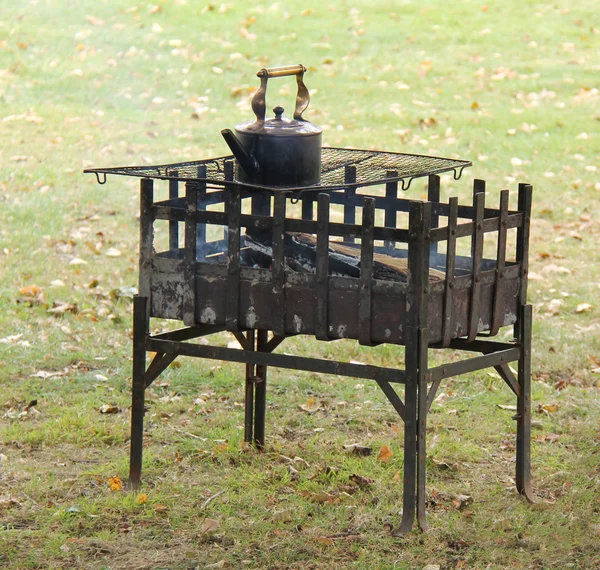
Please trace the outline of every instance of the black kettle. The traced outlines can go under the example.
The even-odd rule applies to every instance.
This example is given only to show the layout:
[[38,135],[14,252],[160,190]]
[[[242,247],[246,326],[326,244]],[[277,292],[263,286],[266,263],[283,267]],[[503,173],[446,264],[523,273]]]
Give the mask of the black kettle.
[[[302,65],[282,66],[284,67],[263,68],[256,74],[261,80],[261,85],[253,97],[252,108],[256,116],[256,120],[235,126],[235,134],[229,129],[223,129],[221,133],[236,159],[235,181],[252,185],[283,187],[298,187],[316,185],[320,183],[321,162],[322,128],[303,119],[302,114],[309,105],[310,96],[302,78],[307,69]],[[273,109],[275,116],[266,120],[266,92],[268,78],[296,75],[298,87],[295,110],[292,119],[283,117],[284,108],[278,106]]]

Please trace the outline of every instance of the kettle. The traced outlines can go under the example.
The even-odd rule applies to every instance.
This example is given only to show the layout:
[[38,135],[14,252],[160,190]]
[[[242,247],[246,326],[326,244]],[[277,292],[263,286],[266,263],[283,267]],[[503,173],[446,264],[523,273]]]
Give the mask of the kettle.
[[[303,118],[302,114],[310,104],[310,95],[303,81],[306,68],[301,64],[261,69],[257,74],[262,83],[252,98],[252,107],[257,119],[235,126],[235,133],[225,128],[221,133],[236,159],[234,178],[238,182],[252,185],[278,187],[298,187],[316,185],[320,183],[321,163],[322,128],[311,123]],[[283,116],[284,109],[278,106],[273,109],[275,116],[266,120],[266,92],[268,79],[296,75],[298,88],[295,111],[292,119]]]

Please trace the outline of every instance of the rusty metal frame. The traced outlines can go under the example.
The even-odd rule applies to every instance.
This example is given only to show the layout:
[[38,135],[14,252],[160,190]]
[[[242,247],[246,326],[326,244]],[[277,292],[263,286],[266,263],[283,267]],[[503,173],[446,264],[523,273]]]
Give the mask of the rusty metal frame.
[[[532,502],[530,442],[531,406],[530,396],[532,309],[526,302],[531,185],[520,184],[518,211],[508,210],[508,192],[502,192],[499,209],[485,208],[482,181],[475,181],[473,206],[461,206],[454,197],[446,204],[440,203],[439,177],[431,176],[427,202],[399,200],[395,184],[388,184],[385,198],[360,195],[355,186],[343,193],[303,197],[301,221],[286,218],[286,195],[276,194],[273,205],[260,194],[248,195],[235,183],[220,197],[226,204],[226,212],[206,212],[206,186],[187,183],[185,200],[174,195],[176,185],[170,185],[169,203],[154,202],[152,180],[141,179],[140,220],[140,287],[133,306],[133,366],[129,487],[139,488],[142,470],[144,398],[146,388],[179,356],[224,360],[245,364],[244,440],[265,448],[267,370],[271,366],[375,380],[404,423],[403,515],[394,535],[403,536],[413,528],[415,519],[422,530],[426,530],[426,450],[427,416],[443,379],[491,367],[495,368],[517,398],[516,489]],[[395,251],[395,242],[407,244],[408,284],[389,290],[406,292],[404,369],[365,365],[273,352],[285,339],[292,336],[284,310],[279,310],[270,329],[246,327],[240,319],[240,230],[245,224],[272,231],[274,264],[271,280],[275,308],[285,306],[287,283],[283,268],[283,237],[286,231],[310,231],[317,236],[317,255],[314,297],[314,335],[321,340],[331,340],[328,311],[334,282],[328,271],[327,244],[332,233],[353,243],[358,236],[362,271],[357,283],[359,335],[355,339],[364,346],[377,344],[372,332],[374,291],[378,285],[372,271],[375,240],[383,240],[385,251]],[[153,281],[159,261],[153,246],[153,223],[156,218],[185,223],[184,266],[194,262],[197,237],[206,235],[199,228],[208,221],[227,227],[227,249],[225,307],[226,318],[220,323],[198,323],[196,284],[199,274],[183,267],[185,286],[182,300],[184,328],[152,336],[149,325],[152,314]],[[505,278],[507,271],[506,232],[509,227],[518,228],[515,261],[520,279],[514,342],[507,343],[487,339],[506,324],[502,312]],[[488,335],[479,331],[483,305],[481,299],[484,234],[498,231],[497,263],[492,284],[491,322]],[[443,303],[438,316],[443,321],[440,341],[430,339],[429,298],[434,286],[429,280],[429,265],[441,258],[447,276],[441,287]],[[462,279],[455,272],[470,262],[467,327],[459,338],[450,329],[455,309],[456,284]],[[450,349],[482,354],[432,368],[428,366],[429,350]],[[233,332],[242,350],[192,342],[196,339],[225,330]],[[471,235],[473,256],[465,260],[456,255],[456,239]],[[343,205],[344,223],[331,223],[329,213],[331,203]],[[409,211],[408,230],[396,229],[396,213]],[[375,226],[375,209],[384,209],[385,227]],[[251,197],[252,214],[242,214],[241,198]],[[362,224],[356,224],[355,207],[362,207]],[[446,241],[446,255],[438,254],[439,241]],[[517,378],[507,364],[518,362]],[[146,353],[156,353],[147,367]],[[347,180],[354,182],[352,169],[348,169]],[[447,218],[446,226],[440,225],[440,218]],[[316,221],[312,207],[317,202]],[[170,227],[170,245],[174,232]]]

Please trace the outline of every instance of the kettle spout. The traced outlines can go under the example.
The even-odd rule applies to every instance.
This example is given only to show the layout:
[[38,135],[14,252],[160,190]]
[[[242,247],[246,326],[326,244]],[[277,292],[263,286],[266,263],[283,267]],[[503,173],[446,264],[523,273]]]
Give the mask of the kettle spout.
[[225,129],[220,132],[241,167],[246,173],[250,177],[259,175],[259,165],[255,158],[245,149],[239,140],[230,129]]

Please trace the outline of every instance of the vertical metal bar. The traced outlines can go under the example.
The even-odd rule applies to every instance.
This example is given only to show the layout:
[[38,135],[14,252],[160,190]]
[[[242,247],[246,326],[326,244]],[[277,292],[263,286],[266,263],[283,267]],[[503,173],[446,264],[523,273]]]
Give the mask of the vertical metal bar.
[[408,269],[410,273],[407,296],[407,317],[414,326],[423,327],[427,326],[427,306],[426,297],[429,291],[428,285],[429,277],[429,246],[431,211],[431,204],[427,202],[420,202],[414,201],[410,203],[409,221]]
[[509,190],[503,190],[500,195],[500,202],[499,206],[497,256],[494,289],[494,296],[490,334],[491,336],[495,336],[498,332],[504,321],[504,301],[503,297],[504,293],[505,269],[507,237],[507,223],[509,199]]
[[286,194],[281,191],[277,191],[274,197],[274,206],[272,236],[272,284],[273,300],[272,309],[273,333],[277,335],[285,335],[285,315],[286,311],[285,292],[285,226],[286,204]]
[[182,302],[183,308],[183,323],[187,326],[193,326],[195,322],[196,280],[195,273],[195,265],[197,257],[197,227],[196,215],[198,199],[197,184],[189,181],[186,185],[186,207],[184,260],[183,273],[184,285],[183,298]]
[[[346,200],[344,206],[344,224],[354,224],[356,219],[356,208],[354,204],[354,199],[356,195],[356,187],[352,186],[345,189],[345,196]],[[345,165],[345,183],[352,184],[356,182],[356,167],[353,165]],[[344,237],[343,241],[349,243],[355,243],[355,238],[351,237]]]
[[428,327],[425,326],[418,329],[418,374],[417,378],[418,390],[417,435],[417,518],[421,530],[425,531],[428,527],[426,520],[425,506],[426,502],[426,438],[428,403],[427,376],[428,364]]
[[[230,159],[224,161],[224,177],[226,181],[233,182],[234,178],[235,166],[235,161]],[[223,231],[224,235],[223,236],[224,241],[228,241],[228,227],[224,225]],[[225,196],[223,203],[224,211],[227,212],[228,204],[228,200]],[[225,191],[227,192],[233,185],[225,185]]]
[[[385,208],[384,219],[384,223],[385,227],[396,228],[397,222],[397,214],[396,201],[398,197],[398,181],[386,182],[385,189],[385,195],[388,200],[393,201],[393,206],[388,204]],[[392,254],[395,248],[395,242],[386,240],[384,244],[386,251],[390,254]],[[393,178],[398,175],[397,171],[386,171],[386,178]]]
[[[265,430],[266,408],[267,372],[267,365],[256,365],[255,403],[254,436],[254,441],[259,449],[263,449],[265,444]],[[268,350],[267,346],[268,340],[268,332],[265,330],[257,330],[257,350],[263,352]]]
[[240,216],[241,202],[240,187],[235,184],[227,187],[227,204],[228,238],[227,279],[226,286],[226,313],[225,317],[227,330],[233,331],[238,330],[239,326],[240,278]]
[[329,226],[330,198],[328,194],[322,193],[318,195],[317,224],[316,267],[316,296],[315,319],[315,335],[318,340],[328,340],[328,310],[329,288]]
[[251,199],[251,210],[253,214],[260,215],[269,216],[271,211],[270,196],[268,192],[264,191],[260,191],[256,190],[258,191],[253,191]]
[[301,216],[303,220],[313,220],[313,204],[314,202],[312,193],[306,192],[302,195],[301,204]]
[[[178,220],[169,220],[169,250],[172,251],[179,249],[179,241]],[[174,176],[175,179],[169,179],[169,197],[170,205],[173,207],[179,195],[178,190],[178,179],[177,181],[178,171],[169,171],[169,176]]]
[[[532,200],[532,186],[529,184],[520,183],[518,187],[518,209],[523,215],[523,224],[517,228],[516,260],[520,265],[520,280],[521,280],[518,298],[519,305],[524,306],[527,302],[528,276],[530,223]],[[519,331],[518,321],[515,325],[515,336],[518,337]]]
[[[484,236],[483,229],[483,225],[485,202],[485,195],[484,190],[480,190],[474,193],[474,204],[475,214],[473,222],[474,227],[472,241],[472,281],[470,298],[469,313],[468,341],[474,341],[479,331],[480,313],[481,269],[481,265],[483,254],[483,242]],[[483,181],[475,181],[477,186],[484,185]]]
[[371,345],[372,313],[373,266],[375,199],[373,198],[365,198],[363,203],[362,216],[360,271],[359,286],[358,327],[358,340],[361,345]]
[[[244,441],[248,443],[252,442],[254,438],[254,432],[253,428],[254,420],[254,405],[255,373],[255,366],[250,363],[246,363],[245,386],[245,399],[244,434]],[[253,328],[247,331],[247,342],[249,346],[246,350],[256,350],[256,332]]]
[[[204,261],[206,253],[206,223],[196,223],[196,239],[197,243],[196,256],[197,254],[196,261]],[[197,200],[196,211],[204,211],[206,208],[205,201],[207,186],[205,181],[199,181],[196,186],[197,192]],[[199,165],[197,171],[197,178],[207,178],[207,169],[206,165]]]
[[409,210],[409,228],[408,260],[409,280],[407,294],[407,315],[405,363],[406,368],[405,387],[405,446],[404,501],[403,516],[398,535],[404,535],[412,528],[416,508],[419,525],[426,527],[424,508],[425,486],[427,387],[427,306],[429,263],[429,236],[431,217],[431,203],[411,202]]
[[516,484],[518,492],[524,495],[532,503],[534,499],[531,487],[530,473],[531,457],[531,347],[532,325],[532,305],[523,305],[519,321],[520,326],[519,333],[519,340],[522,350],[518,365],[518,380],[520,388],[517,400],[517,431],[516,454]]
[[[440,177],[436,175],[430,175],[428,178],[428,201],[434,204],[433,206],[431,220],[431,228],[439,228],[439,215],[437,210],[437,206],[440,201]],[[438,242],[434,242],[430,244],[430,249],[431,253],[438,253]]]
[[129,487],[134,490],[139,488],[141,479],[143,447],[143,428],[144,422],[146,354],[145,339],[149,325],[148,298],[136,294],[133,304],[133,352],[132,385],[131,426],[129,483]]
[[140,241],[139,264],[139,285],[138,290],[140,296],[151,298],[152,273],[154,233],[153,193],[154,181],[151,179],[141,179],[140,184]]
[[455,285],[455,270],[457,221],[458,217],[458,197],[451,197],[449,201],[448,227],[446,259],[446,275],[444,289],[443,306],[442,335],[442,347],[448,347],[454,335],[452,327],[453,311],[453,292]]
[[405,536],[412,528],[414,523],[416,506],[417,428],[418,351],[418,328],[411,325],[406,327],[405,338],[405,390],[404,413],[404,462],[403,485],[403,506],[401,523],[399,528],[394,534],[398,536]]

